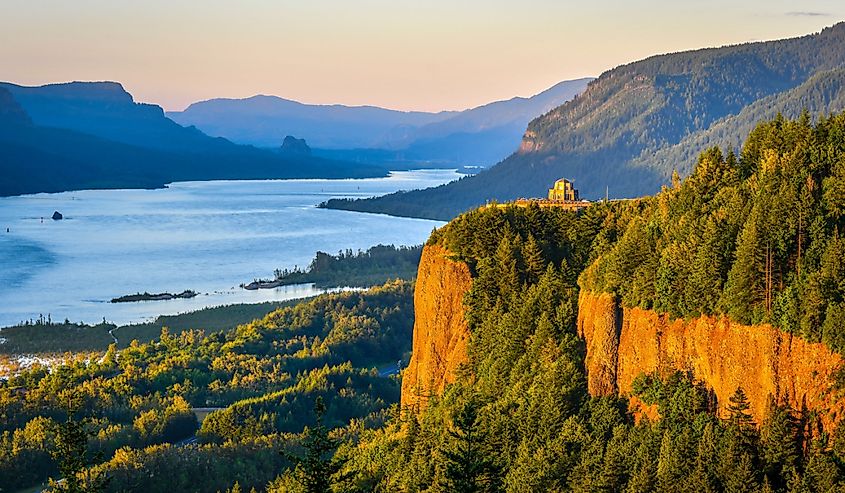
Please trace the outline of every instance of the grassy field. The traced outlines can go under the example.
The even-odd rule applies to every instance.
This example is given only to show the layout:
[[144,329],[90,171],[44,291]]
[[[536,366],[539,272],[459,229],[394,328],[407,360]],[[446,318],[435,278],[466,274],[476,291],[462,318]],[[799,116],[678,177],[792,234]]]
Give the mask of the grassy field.
[[[144,343],[157,339],[163,327],[167,327],[172,334],[192,329],[202,329],[208,333],[218,331],[229,330],[239,325],[264,316],[277,308],[294,305],[304,300],[289,300],[281,302],[268,302],[256,304],[236,304],[217,307],[171,316],[159,316],[153,322],[120,326],[109,324],[87,325],[62,323],[22,325],[0,329],[0,339],[4,341],[0,346],[0,355],[26,355],[55,354],[74,352],[105,351],[116,337],[119,347],[127,347],[133,339]],[[110,329],[114,337],[109,333]]]

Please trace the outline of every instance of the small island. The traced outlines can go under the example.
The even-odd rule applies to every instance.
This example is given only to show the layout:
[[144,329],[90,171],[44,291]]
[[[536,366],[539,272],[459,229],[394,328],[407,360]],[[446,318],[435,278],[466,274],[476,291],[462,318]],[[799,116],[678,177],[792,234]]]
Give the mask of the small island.
[[248,290],[268,289],[275,288],[281,286],[285,284],[283,280],[279,279],[269,280],[258,279],[251,282],[247,284],[241,284],[241,288]]
[[156,301],[176,299],[189,299],[197,296],[199,294],[191,290],[186,290],[178,294],[164,293],[151,294],[147,292],[121,296],[110,300],[111,303],[138,302],[139,301]]

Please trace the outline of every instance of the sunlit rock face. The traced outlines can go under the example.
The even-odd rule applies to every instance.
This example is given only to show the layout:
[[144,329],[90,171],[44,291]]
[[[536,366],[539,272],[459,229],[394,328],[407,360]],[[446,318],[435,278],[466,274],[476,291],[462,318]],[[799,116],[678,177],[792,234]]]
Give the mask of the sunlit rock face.
[[403,409],[418,410],[424,408],[429,397],[441,394],[446,385],[453,382],[458,366],[467,361],[467,346],[470,334],[464,315],[463,297],[471,287],[472,279],[468,265],[448,259],[449,252],[441,246],[427,245],[423,251],[417,277],[414,297],[415,315],[412,356],[408,367],[403,374],[401,401]]
[[845,409],[845,402],[835,389],[835,379],[843,364],[842,357],[820,343],[810,343],[768,325],[750,326],[735,323],[724,317],[701,317],[689,320],[671,319],[666,315],[638,308],[620,307],[611,294],[596,294],[584,291],[579,298],[578,330],[586,345],[586,365],[589,392],[594,395],[630,395],[634,378],[643,373],[687,371],[713,391],[718,401],[719,413],[724,416],[732,394],[741,386],[748,397],[755,420],[760,424],[765,417],[768,399],[773,398],[794,408],[818,412],[825,429],[832,430],[838,423]]

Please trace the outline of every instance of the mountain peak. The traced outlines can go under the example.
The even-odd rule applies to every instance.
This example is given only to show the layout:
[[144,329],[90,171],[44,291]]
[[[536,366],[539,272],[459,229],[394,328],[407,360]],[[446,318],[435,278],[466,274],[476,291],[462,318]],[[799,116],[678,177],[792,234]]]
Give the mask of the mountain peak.
[[280,150],[285,153],[304,155],[311,155],[311,149],[308,145],[305,139],[299,139],[293,136],[289,135],[284,138]]

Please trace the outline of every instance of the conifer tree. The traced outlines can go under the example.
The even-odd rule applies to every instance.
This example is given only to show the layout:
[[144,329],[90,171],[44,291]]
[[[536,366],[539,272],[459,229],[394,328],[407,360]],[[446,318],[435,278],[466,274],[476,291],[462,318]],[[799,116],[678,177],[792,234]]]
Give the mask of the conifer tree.
[[88,455],[88,432],[86,428],[86,420],[78,417],[82,407],[82,398],[75,390],[65,390],[59,396],[61,406],[66,415],[65,421],[59,424],[56,431],[56,442],[51,454],[57,463],[62,479],[58,481],[51,481],[52,491],[66,493],[98,493],[104,490],[109,478],[94,471],[87,470],[87,466],[92,462]]
[[811,486],[813,491],[825,492],[832,491],[842,491],[845,486],[841,480],[841,475],[839,467],[830,455],[825,449],[824,443],[820,441],[816,441],[811,448],[809,461],[807,464],[804,479],[804,484]]
[[680,490],[683,480],[683,475],[687,472],[682,468],[677,456],[678,451],[673,443],[669,433],[665,432],[662,439],[661,444],[657,467],[657,491],[661,493],[671,493]]
[[765,473],[772,486],[776,488],[786,487],[788,472],[793,470],[797,467],[801,452],[800,445],[798,424],[788,407],[780,407],[770,398],[768,417],[761,429],[762,458],[765,465]]
[[498,275],[498,280],[499,292],[504,301],[509,301],[514,293],[518,292],[520,287],[517,252],[515,250],[511,237],[505,234],[499,244],[496,251],[495,258],[496,272]]
[[717,446],[713,423],[708,422],[705,426],[699,439],[694,469],[691,478],[691,490],[703,493],[707,493],[719,491],[716,474],[718,468],[717,451]]
[[546,270],[546,262],[544,258],[542,250],[540,246],[533,235],[529,233],[528,238],[523,247],[522,252],[523,261],[525,265],[526,275],[528,283],[532,284],[536,283]]
[[748,221],[738,239],[736,254],[736,258],[730,272],[721,301],[722,309],[736,321],[748,324],[759,322],[763,317],[765,307],[762,306],[765,296],[767,272],[767,261],[765,257],[766,249],[756,220],[753,216]]
[[725,489],[726,493],[746,493],[756,491],[759,485],[752,457],[750,453],[742,453],[738,461],[725,479]]
[[753,419],[750,413],[750,404],[746,395],[742,387],[738,387],[734,393],[729,399],[730,404],[728,408],[729,412],[729,420],[731,424],[745,431],[753,429],[754,425]]
[[635,470],[628,484],[627,491],[629,493],[649,493],[655,491],[655,475],[650,463],[647,462],[642,464],[639,468]]
[[461,405],[452,416],[452,426],[448,431],[450,442],[447,448],[441,452],[444,460],[443,473],[440,486],[446,491],[453,493],[477,493],[498,491],[499,479],[494,466],[484,449],[483,432],[477,422],[478,404],[471,398]]
[[344,464],[344,460],[333,456],[338,446],[338,441],[330,437],[328,428],[324,425],[323,421],[326,410],[322,397],[317,397],[314,408],[316,422],[314,426],[306,428],[304,441],[305,455],[301,456],[285,453],[286,457],[295,465],[295,477],[297,481],[304,489],[306,493],[329,493],[333,484],[338,483],[336,476]]

